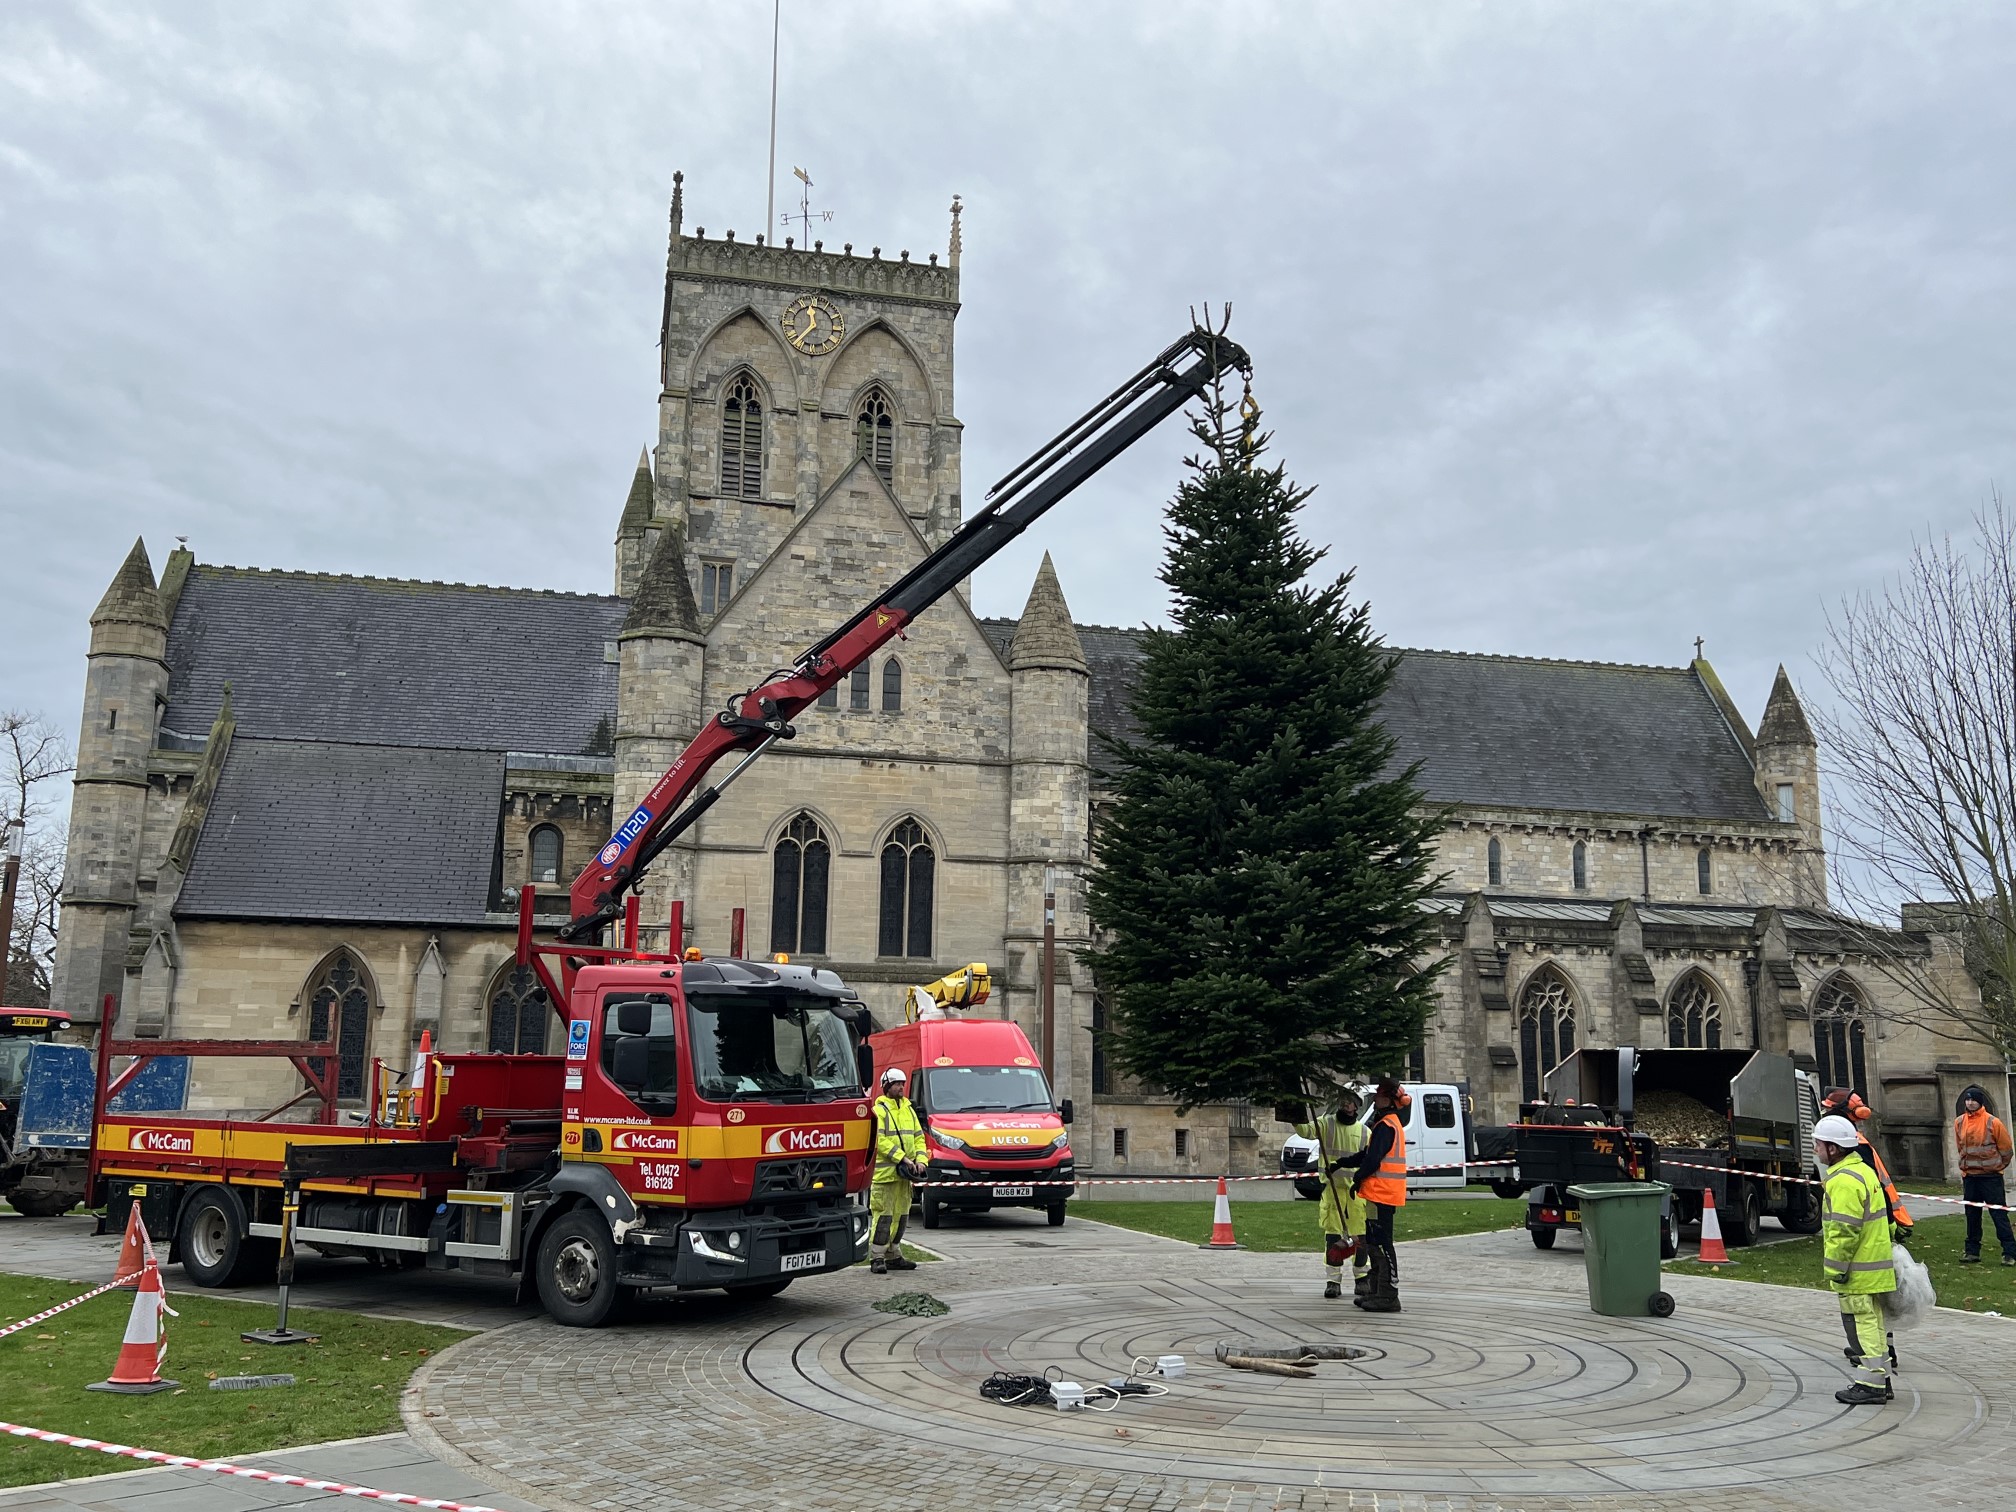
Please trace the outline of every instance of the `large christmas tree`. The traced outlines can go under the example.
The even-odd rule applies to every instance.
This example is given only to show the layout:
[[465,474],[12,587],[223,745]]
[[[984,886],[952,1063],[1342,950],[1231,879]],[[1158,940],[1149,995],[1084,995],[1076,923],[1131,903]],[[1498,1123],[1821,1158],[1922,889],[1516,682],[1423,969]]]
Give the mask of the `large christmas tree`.
[[1438,824],[1408,770],[1394,770],[1394,746],[1376,712],[1397,665],[1349,594],[1349,572],[1326,584],[1308,581],[1325,554],[1297,533],[1296,516],[1311,493],[1257,462],[1266,447],[1249,397],[1243,425],[1217,393],[1193,428],[1203,446],[1168,512],[1163,580],[1173,593],[1173,628],[1148,630],[1134,704],[1141,740],[1111,743],[1118,798],[1097,829],[1088,904],[1106,940],[1093,962],[1113,1015],[1111,1051],[1118,1067],[1187,1106],[1216,1101],[1290,1102],[1366,1075],[1397,1071],[1420,1039],[1431,1002],[1431,920],[1422,908]]

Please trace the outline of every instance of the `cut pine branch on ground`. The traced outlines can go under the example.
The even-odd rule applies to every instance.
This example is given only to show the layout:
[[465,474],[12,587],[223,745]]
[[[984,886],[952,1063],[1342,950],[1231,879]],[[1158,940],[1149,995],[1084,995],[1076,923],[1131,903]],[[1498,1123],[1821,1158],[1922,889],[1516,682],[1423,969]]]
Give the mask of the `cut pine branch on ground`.
[[[319,1344],[274,1349],[243,1343],[241,1331],[272,1326],[272,1306],[177,1293],[170,1299],[179,1316],[168,1319],[168,1358],[163,1374],[181,1383],[178,1391],[135,1397],[89,1393],[86,1385],[105,1379],[118,1354],[131,1306],[131,1291],[114,1291],[0,1342],[0,1401],[8,1418],[33,1426],[192,1456],[224,1457],[397,1430],[400,1392],[424,1360],[467,1335],[463,1330],[367,1318],[348,1313],[295,1308],[289,1323],[320,1336]],[[130,1470],[131,1460],[11,1438],[0,1443],[0,1487]],[[0,1327],[90,1290],[79,1282],[0,1274]],[[295,1374],[297,1385],[252,1391],[212,1391],[210,1378],[282,1372]]]

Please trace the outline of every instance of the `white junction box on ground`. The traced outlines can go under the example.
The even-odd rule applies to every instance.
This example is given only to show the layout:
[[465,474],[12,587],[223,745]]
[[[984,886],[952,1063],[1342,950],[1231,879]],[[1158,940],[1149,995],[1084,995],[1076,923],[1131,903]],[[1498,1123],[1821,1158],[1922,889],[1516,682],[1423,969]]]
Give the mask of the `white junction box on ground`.
[[1085,1389],[1079,1382],[1059,1380],[1051,1383],[1050,1390],[1057,1409],[1061,1411],[1083,1410],[1085,1406]]
[[1156,1365],[1157,1373],[1168,1380],[1183,1377],[1186,1369],[1185,1357],[1179,1354],[1168,1354],[1157,1357]]

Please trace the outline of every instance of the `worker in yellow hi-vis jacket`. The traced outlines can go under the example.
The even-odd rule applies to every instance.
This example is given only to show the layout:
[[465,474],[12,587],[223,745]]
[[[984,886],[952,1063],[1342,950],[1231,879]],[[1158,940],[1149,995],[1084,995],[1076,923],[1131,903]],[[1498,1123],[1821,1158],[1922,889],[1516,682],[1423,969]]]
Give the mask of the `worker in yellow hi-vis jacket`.
[[1812,1131],[1816,1154],[1826,1168],[1821,1229],[1825,1280],[1839,1299],[1845,1330],[1857,1359],[1851,1385],[1836,1393],[1836,1400],[1848,1405],[1882,1404],[1894,1395],[1888,1375],[1889,1349],[1880,1298],[1897,1287],[1888,1204],[1875,1171],[1855,1157],[1860,1138],[1850,1119],[1832,1114],[1819,1120]]
[[923,1129],[917,1112],[907,1096],[907,1074],[899,1068],[891,1067],[881,1075],[881,1092],[873,1106],[876,1135],[870,1206],[873,1229],[871,1236],[871,1271],[875,1273],[916,1269],[916,1263],[902,1256],[900,1244],[913,1200],[913,1182],[924,1173],[927,1163]]
[[1358,1092],[1346,1088],[1338,1097],[1335,1111],[1292,1125],[1297,1136],[1315,1141],[1323,1184],[1318,1216],[1325,1247],[1325,1299],[1341,1298],[1342,1263],[1348,1254],[1353,1263],[1354,1292],[1363,1297],[1370,1279],[1370,1255],[1363,1241],[1368,1213],[1366,1203],[1355,1195],[1353,1173],[1349,1167],[1332,1168],[1341,1158],[1359,1155],[1368,1135],[1359,1120],[1363,1104]]

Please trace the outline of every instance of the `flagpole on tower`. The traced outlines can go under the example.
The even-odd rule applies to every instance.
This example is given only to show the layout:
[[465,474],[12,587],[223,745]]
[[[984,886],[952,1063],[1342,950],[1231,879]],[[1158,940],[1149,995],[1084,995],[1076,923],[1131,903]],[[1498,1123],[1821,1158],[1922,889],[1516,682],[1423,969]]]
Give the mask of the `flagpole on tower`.
[[765,226],[774,234],[775,219],[774,204],[779,36],[781,24],[781,0],[773,0],[773,46],[767,190]]

